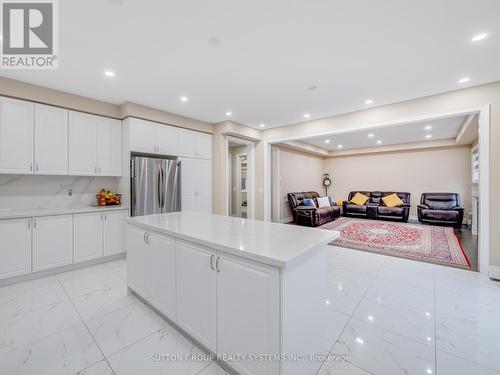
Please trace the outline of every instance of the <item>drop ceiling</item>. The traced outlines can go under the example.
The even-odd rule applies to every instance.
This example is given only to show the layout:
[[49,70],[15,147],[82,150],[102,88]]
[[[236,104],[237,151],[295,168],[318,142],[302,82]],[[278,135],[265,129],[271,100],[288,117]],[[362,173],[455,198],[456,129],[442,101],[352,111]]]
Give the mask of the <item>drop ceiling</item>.
[[[261,123],[267,128],[303,121],[306,112],[314,119],[500,80],[500,0],[465,1],[445,0],[400,1],[281,0],[244,2],[231,0],[201,1],[59,0],[60,69],[52,71],[1,71],[0,75],[118,104],[129,101],[213,123],[229,119],[258,128]],[[486,32],[489,37],[477,43],[470,41],[474,36]],[[457,84],[463,76],[471,77],[468,82]],[[114,71],[115,77],[106,77],[104,71]],[[366,99],[372,99],[373,103],[365,104]]]

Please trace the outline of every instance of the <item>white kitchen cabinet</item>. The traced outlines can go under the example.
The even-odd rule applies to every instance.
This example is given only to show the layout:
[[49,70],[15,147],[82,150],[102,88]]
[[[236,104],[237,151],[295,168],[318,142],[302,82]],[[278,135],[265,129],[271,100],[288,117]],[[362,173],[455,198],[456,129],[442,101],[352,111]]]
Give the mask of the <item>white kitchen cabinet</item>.
[[172,237],[150,234],[147,238],[147,247],[146,251],[147,257],[147,276],[149,284],[149,296],[151,304],[172,320],[176,321],[176,284],[175,241]]
[[38,217],[33,219],[33,270],[34,272],[70,264],[72,263],[73,247],[73,215],[59,215],[57,216]]
[[191,335],[201,343],[214,352],[216,351],[216,287],[215,252],[200,246],[181,241],[176,241],[177,319],[177,323]]
[[88,114],[71,111],[69,113],[69,175],[97,175],[97,129],[95,116]]
[[179,156],[184,157],[197,158],[210,159],[212,155],[212,136],[208,134],[203,133],[184,129],[179,129],[178,134],[178,142]]
[[147,231],[128,225],[126,233],[127,261],[127,285],[133,290],[144,298],[149,298],[149,293],[147,285],[146,275],[150,273],[146,268],[147,261],[146,254],[146,250],[147,242],[146,244]]
[[97,136],[97,160],[98,174],[104,176],[121,176],[122,163],[121,158],[122,153],[121,148],[122,141],[121,136],[121,121],[119,120],[103,117],[96,116]]
[[[242,353],[279,353],[280,349],[280,309],[279,270],[276,268],[229,255],[218,255],[217,268],[217,352],[236,356]],[[279,374],[279,361],[240,361],[230,363],[240,374]]]
[[103,255],[106,256],[121,253],[125,251],[124,244],[124,220],[126,211],[108,211],[103,214],[104,219],[103,224]]
[[129,147],[131,151],[176,156],[178,153],[178,149],[177,128],[170,126],[140,119],[130,118],[129,121]]
[[0,97],[0,173],[23,174],[29,174],[33,173],[33,135],[34,113],[34,105],[30,102],[12,99],[4,97]]
[[93,212],[90,213],[75,214],[73,222],[74,263],[98,258],[102,256],[103,250],[102,242],[103,226],[103,213]]
[[184,158],[180,158],[181,164],[181,171],[182,211],[193,211],[211,213],[212,209],[212,167],[211,160],[204,159]]
[[68,111],[57,107],[50,106],[39,104],[35,104],[34,139],[34,155],[35,163],[34,170],[35,174],[68,175]]
[[23,219],[0,220],[0,236],[1,240],[0,251],[0,279],[22,275],[31,272],[31,218]]

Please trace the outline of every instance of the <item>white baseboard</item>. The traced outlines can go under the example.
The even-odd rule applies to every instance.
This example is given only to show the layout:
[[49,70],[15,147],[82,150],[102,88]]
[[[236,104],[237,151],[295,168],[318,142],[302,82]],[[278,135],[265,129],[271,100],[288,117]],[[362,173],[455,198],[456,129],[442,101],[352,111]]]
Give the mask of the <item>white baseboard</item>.
[[293,221],[293,217],[290,216],[290,217],[280,219],[279,222],[282,223],[288,223],[292,221]]
[[500,281],[500,267],[498,266],[494,266],[490,265],[489,268],[489,274],[488,274],[491,279],[494,279]]

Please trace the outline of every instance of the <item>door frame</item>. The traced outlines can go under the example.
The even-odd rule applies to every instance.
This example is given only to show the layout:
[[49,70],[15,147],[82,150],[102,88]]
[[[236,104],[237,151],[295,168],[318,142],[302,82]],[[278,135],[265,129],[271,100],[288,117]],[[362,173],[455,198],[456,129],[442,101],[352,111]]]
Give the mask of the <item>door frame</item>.
[[480,207],[479,220],[480,224],[479,235],[478,258],[479,272],[500,277],[500,270],[496,272],[496,267],[490,266],[490,210],[489,206],[490,198],[490,111],[490,103],[479,106],[438,113],[433,113],[380,123],[367,124],[347,129],[341,129],[324,132],[311,133],[306,136],[298,136],[276,139],[262,141],[264,153],[264,221],[271,221],[271,212],[272,206],[271,193],[271,145],[277,143],[289,141],[296,141],[320,136],[335,135],[363,130],[373,130],[405,123],[412,123],[437,119],[441,119],[476,113],[479,117],[479,154],[480,164],[479,169],[480,177],[479,188],[480,196],[479,203]]

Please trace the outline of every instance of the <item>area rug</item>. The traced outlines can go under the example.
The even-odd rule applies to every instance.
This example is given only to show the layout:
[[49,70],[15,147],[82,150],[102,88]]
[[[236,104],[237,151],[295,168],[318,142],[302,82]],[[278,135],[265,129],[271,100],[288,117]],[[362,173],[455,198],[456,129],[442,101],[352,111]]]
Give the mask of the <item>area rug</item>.
[[318,228],[340,231],[340,237],[330,243],[330,245],[366,251],[401,257],[464,268],[470,268],[470,264],[456,235],[453,228],[439,226],[390,222],[375,220],[348,218],[342,217],[334,221],[323,225]]

